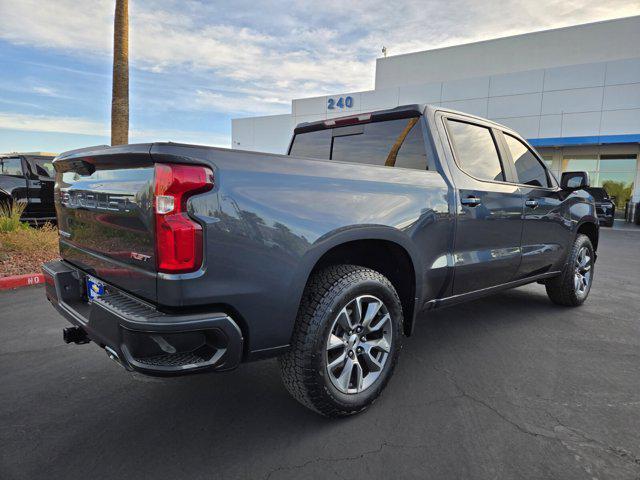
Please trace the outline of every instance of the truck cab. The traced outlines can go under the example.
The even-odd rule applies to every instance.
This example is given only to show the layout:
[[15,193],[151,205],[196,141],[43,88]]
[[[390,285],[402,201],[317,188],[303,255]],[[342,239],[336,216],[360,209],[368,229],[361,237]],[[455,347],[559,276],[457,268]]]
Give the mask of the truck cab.
[[0,203],[10,204],[16,202],[25,204],[25,209],[22,215],[22,220],[33,224],[56,221],[56,215],[53,195],[55,178],[55,171],[53,165],[54,156],[32,155],[9,155],[0,158]]

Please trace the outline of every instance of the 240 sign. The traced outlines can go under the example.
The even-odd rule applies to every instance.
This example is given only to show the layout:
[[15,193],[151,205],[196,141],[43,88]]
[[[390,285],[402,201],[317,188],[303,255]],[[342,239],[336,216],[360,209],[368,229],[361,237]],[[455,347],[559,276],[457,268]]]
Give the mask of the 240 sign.
[[353,97],[349,96],[343,97],[342,96],[336,99],[334,98],[328,98],[327,103],[327,109],[331,110],[335,109],[352,108],[354,102]]

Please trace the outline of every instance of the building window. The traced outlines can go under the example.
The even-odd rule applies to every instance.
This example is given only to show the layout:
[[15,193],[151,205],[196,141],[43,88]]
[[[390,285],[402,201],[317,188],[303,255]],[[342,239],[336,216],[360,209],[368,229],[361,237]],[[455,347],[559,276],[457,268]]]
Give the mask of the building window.
[[604,188],[617,206],[616,216],[622,216],[626,204],[630,199],[632,195],[637,168],[637,156],[634,154],[604,155],[578,156],[564,157],[563,162],[563,171],[587,171],[590,176],[591,185]]

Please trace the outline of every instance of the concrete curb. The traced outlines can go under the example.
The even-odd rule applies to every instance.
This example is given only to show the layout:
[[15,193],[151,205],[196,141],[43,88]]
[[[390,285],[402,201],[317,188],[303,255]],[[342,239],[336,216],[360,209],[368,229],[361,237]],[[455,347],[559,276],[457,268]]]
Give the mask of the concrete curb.
[[44,284],[44,274],[33,273],[33,274],[18,275],[0,278],[0,290],[7,290],[22,287]]

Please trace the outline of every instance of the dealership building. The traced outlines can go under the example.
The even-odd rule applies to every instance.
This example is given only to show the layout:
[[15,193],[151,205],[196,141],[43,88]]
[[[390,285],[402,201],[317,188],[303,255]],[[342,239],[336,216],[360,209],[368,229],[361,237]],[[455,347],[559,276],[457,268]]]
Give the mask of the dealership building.
[[404,104],[425,103],[454,109],[488,118],[517,130],[535,146],[556,175],[567,170],[585,170],[590,172],[592,185],[603,186],[618,199],[619,211],[632,196],[634,203],[640,201],[640,17],[635,16],[460,45],[376,59],[375,90],[356,92],[337,92],[332,95],[292,100],[291,114],[234,119],[232,123],[232,147],[238,149],[285,153],[294,127],[300,123],[395,107]]

